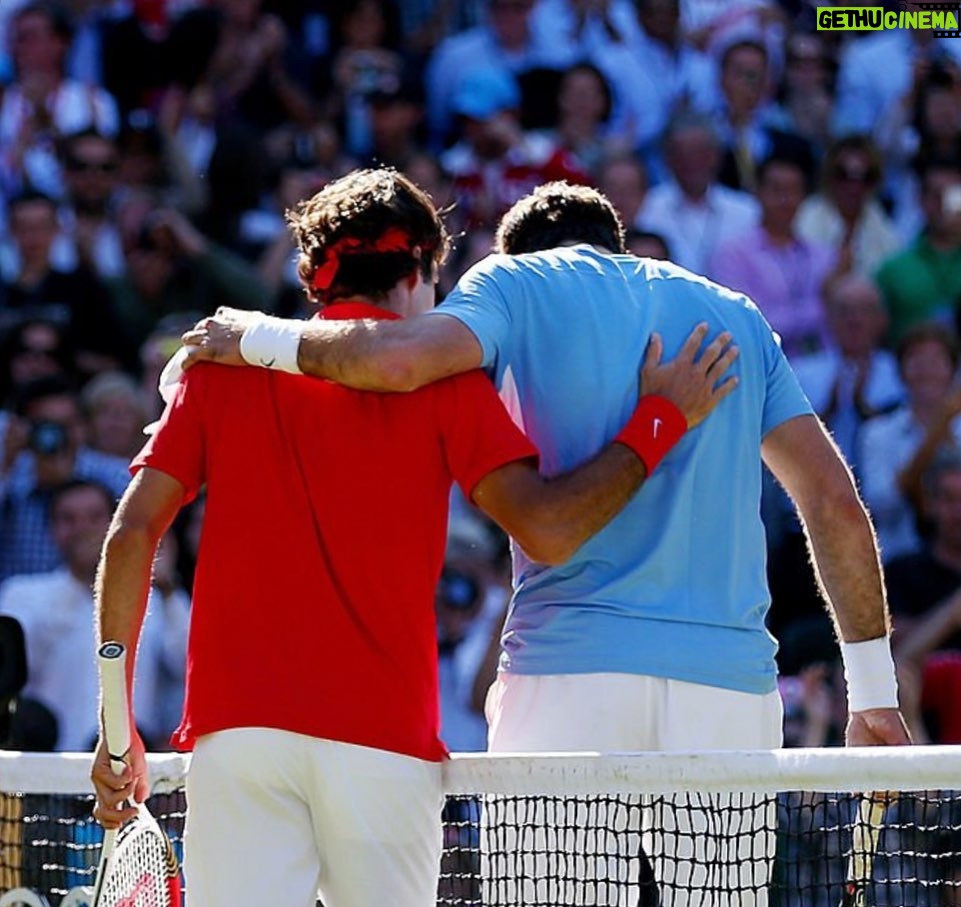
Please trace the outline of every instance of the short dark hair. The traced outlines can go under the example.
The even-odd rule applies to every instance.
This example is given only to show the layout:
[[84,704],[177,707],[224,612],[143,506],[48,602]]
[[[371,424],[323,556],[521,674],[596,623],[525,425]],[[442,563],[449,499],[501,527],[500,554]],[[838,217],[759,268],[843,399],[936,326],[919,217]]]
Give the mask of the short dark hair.
[[602,123],[609,121],[612,111],[614,102],[612,89],[609,80],[602,70],[592,63],[586,60],[582,60],[571,65],[561,73],[561,82],[573,73],[583,72],[593,75],[601,87],[601,91],[604,99],[604,105],[602,113]]
[[587,243],[597,245],[619,253],[625,252],[625,233],[622,221],[611,203],[601,192],[591,187],[574,185],[561,180],[542,185],[513,205],[500,221],[495,236],[495,249],[506,254],[520,254],[544,250],[570,243]]
[[[298,274],[310,298],[317,303],[327,303],[344,296],[361,295],[376,298],[384,297],[399,280],[409,277],[419,268],[426,280],[444,262],[449,251],[450,237],[441,216],[427,194],[405,176],[392,168],[357,170],[328,184],[313,196],[285,214],[299,251]],[[378,250],[375,245],[389,231],[398,229],[405,235],[405,248]],[[337,246],[331,282],[327,288],[315,286],[315,277],[319,269],[332,263],[331,256]],[[419,258],[412,253],[415,247],[420,249]]]
[[58,373],[33,379],[20,386],[14,393],[13,408],[16,415],[23,417],[35,402],[52,397],[68,396],[75,401],[79,414],[81,407],[77,385],[71,375],[64,373]]
[[766,67],[770,65],[770,55],[767,46],[760,40],[748,37],[744,37],[736,40],[726,46],[722,51],[719,62],[719,68],[723,70],[733,53],[742,49],[751,49],[759,52],[764,58]]
[[52,212],[56,213],[57,207],[57,203],[53,197],[42,191],[32,186],[28,185],[12,195],[7,200],[7,207],[8,213],[11,213],[17,208],[37,202],[40,202],[47,206]]
[[60,501],[66,496],[77,490],[91,489],[97,492],[103,497],[109,512],[113,513],[117,502],[114,494],[105,484],[96,480],[76,477],[70,479],[58,485],[51,491],[50,502],[50,510],[51,514],[55,511]]
[[73,40],[75,32],[75,22],[67,6],[54,0],[32,0],[19,8],[12,15],[12,19],[17,20],[32,15],[40,15],[47,18],[55,34],[64,41],[69,43]]
[[776,151],[765,157],[757,166],[756,175],[757,184],[760,185],[771,168],[776,166],[789,167],[801,173],[805,195],[811,191],[813,179],[813,161],[800,152],[795,153],[784,151]]

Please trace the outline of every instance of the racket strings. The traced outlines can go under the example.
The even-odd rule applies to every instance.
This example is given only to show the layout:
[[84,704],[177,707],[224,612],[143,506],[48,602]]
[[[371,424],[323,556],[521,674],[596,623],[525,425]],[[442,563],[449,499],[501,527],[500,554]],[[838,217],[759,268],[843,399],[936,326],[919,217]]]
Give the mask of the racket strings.
[[148,820],[138,816],[125,826],[118,836],[116,847],[107,864],[99,903],[100,907],[179,907],[172,901],[168,879],[179,870],[161,831]]

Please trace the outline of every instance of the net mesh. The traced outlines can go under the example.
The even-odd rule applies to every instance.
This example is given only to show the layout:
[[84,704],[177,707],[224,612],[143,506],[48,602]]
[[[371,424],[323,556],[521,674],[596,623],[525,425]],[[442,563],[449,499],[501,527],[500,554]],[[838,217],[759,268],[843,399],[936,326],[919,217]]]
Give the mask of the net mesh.
[[[961,789],[961,747],[907,747],[894,750],[824,750],[684,755],[457,757],[448,764],[442,865],[437,905],[536,907],[647,907],[651,905],[778,905],[785,907],[839,907],[856,863],[865,905],[943,907],[961,904]],[[93,884],[103,835],[91,816],[87,757],[0,754],[0,893],[21,886],[41,894],[55,907],[72,890]],[[154,796],[147,804],[180,853],[185,815],[182,757],[151,757]],[[864,790],[893,792],[875,829],[857,832]],[[858,862],[850,859],[854,843],[874,851]]]

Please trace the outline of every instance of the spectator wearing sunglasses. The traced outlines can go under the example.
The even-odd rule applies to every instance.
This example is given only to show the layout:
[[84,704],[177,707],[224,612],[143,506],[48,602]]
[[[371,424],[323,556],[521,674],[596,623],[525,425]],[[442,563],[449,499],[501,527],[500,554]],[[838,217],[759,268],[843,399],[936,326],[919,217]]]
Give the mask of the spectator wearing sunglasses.
[[838,256],[838,274],[853,270],[863,276],[871,276],[883,260],[900,248],[900,241],[893,224],[878,200],[877,193],[882,177],[881,157],[871,139],[865,135],[853,135],[836,140],[827,150],[822,167],[819,191],[804,202],[799,210],[795,225],[798,235],[809,241],[824,242],[834,247]]
[[115,221],[115,206],[117,186],[118,154],[114,140],[93,130],[87,130],[67,137],[62,144],[62,155],[67,204],[61,208],[59,219],[69,260],[65,263],[72,267],[82,264],[102,279],[118,277],[125,268],[120,231]]

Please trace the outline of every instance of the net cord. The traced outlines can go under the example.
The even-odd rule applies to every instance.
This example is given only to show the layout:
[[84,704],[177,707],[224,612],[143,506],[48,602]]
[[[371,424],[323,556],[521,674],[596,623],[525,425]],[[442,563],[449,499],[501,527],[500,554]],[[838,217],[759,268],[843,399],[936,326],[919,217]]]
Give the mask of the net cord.
[[[746,791],[767,794],[796,790],[823,792],[858,792],[876,790],[916,791],[957,788],[961,779],[961,746],[907,746],[679,753],[455,754],[444,764],[444,789],[448,795],[470,794],[587,796],[608,794],[723,793]],[[0,751],[0,793],[89,794],[90,753],[42,754]],[[190,759],[186,754],[147,754],[152,794],[169,793],[182,787]]]

